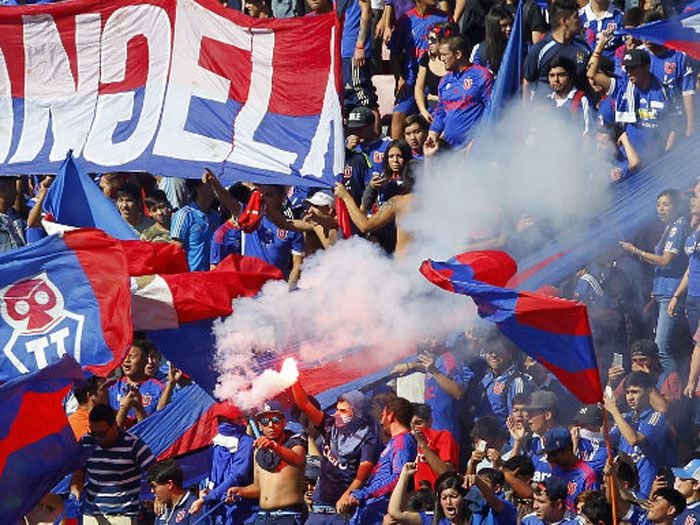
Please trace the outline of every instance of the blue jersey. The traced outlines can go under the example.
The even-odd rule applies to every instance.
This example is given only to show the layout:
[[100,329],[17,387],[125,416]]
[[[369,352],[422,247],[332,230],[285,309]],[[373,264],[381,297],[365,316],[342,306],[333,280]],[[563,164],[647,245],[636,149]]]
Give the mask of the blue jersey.
[[665,415],[648,408],[638,415],[632,412],[626,413],[623,417],[635,431],[645,436],[644,440],[636,445],[631,445],[624,437],[617,426],[612,429],[611,434],[612,441],[618,443],[617,447],[619,452],[626,454],[631,457],[637,468],[639,479],[639,487],[642,497],[648,497],[651,487],[659,468],[664,465],[672,465],[677,464],[677,458],[672,457],[675,452],[671,432]]
[[493,83],[493,76],[485,67],[473,65],[460,71],[454,72],[449,72],[442,78],[438,87],[438,100],[430,130],[442,135],[443,139],[453,147],[458,147],[467,143],[472,137],[478,122],[490,103],[491,91]]
[[671,297],[677,288],[681,280],[687,266],[687,261],[683,247],[685,240],[688,235],[689,225],[686,217],[680,217],[667,225],[663,234],[653,250],[656,255],[663,255],[666,251],[675,254],[670,264],[665,267],[655,266],[652,294],[658,297]]
[[649,87],[644,91],[629,81],[628,75],[624,74],[618,79],[612,79],[611,88],[615,103],[615,119],[616,123],[623,125],[630,141],[642,159],[648,161],[655,159],[665,151],[667,135],[667,124],[665,119],[669,110],[666,91],[657,77],[652,75]]
[[[529,83],[540,83],[548,88],[548,65],[558,55],[572,60],[576,66],[576,72],[574,80],[574,84],[577,88],[586,90],[587,84],[586,69],[591,53],[590,49],[584,41],[577,37],[570,42],[565,44],[557,42],[550,33],[534,45],[528,54],[525,61],[525,78]],[[538,89],[536,84],[532,88]]]
[[174,504],[172,507],[167,507],[160,515],[156,517],[154,525],[188,525],[196,523],[200,518],[200,516],[189,514],[189,509],[193,503],[197,500],[197,496],[193,493],[186,491]]
[[289,274],[292,254],[303,254],[304,245],[303,236],[300,232],[292,232],[278,227],[264,215],[257,229],[249,234],[241,231],[233,221],[228,221],[216,230],[211,248],[211,264],[217,264],[227,255],[233,253],[249,256],[256,257],[280,269],[286,278]]
[[[359,33],[361,14],[360,0],[350,0],[345,11],[341,41],[341,58],[353,58]],[[364,44],[365,56],[367,59],[371,58],[371,22],[367,23],[367,33]]]
[[408,85],[413,86],[416,80],[420,58],[429,48],[427,39],[430,28],[436,25],[450,21],[450,15],[434,7],[429,7],[423,16],[414,8],[404,14],[397,22],[389,44],[390,50],[394,53],[403,53],[404,55],[402,75]]
[[685,244],[685,253],[688,258],[688,281],[687,296],[700,297],[700,236],[697,231],[693,231],[688,237]]
[[487,404],[482,410],[482,414],[491,414],[500,418],[504,423],[512,410],[512,403],[514,396],[520,393],[529,392],[532,390],[532,383],[530,377],[519,372],[520,371],[513,365],[498,376],[494,376],[492,371],[487,372],[481,382],[486,394],[485,400]]
[[596,474],[598,482],[602,482],[602,472],[608,457],[608,452],[605,443],[604,437],[600,434],[593,433],[585,429],[581,429],[579,433],[578,450],[578,457],[591,467]]
[[[534,512],[524,516],[521,521],[521,525],[550,525],[539,518]],[[581,525],[577,518],[573,518],[565,516],[562,521],[557,522],[557,525]]]
[[358,206],[360,205],[366,182],[371,179],[371,165],[366,155],[360,152],[345,149],[345,161],[342,181],[345,187],[352,197]]
[[[429,405],[432,411],[432,428],[436,430],[446,430],[450,432],[457,442],[461,442],[461,429],[458,418],[454,416],[459,413],[460,401],[449,394],[441,387],[433,375],[428,372],[425,378],[424,398],[425,404]],[[474,373],[456,357],[453,353],[448,351],[439,356],[435,362],[435,367],[440,373],[459,385],[464,389],[474,377]]]
[[[504,506],[500,513],[496,513],[486,502],[478,489],[473,488],[467,496],[470,501],[469,506],[472,513],[471,525],[511,525],[517,523],[518,513],[517,509],[513,503],[504,499],[501,495],[496,495],[500,499]],[[476,508],[478,504],[481,508]]]
[[370,168],[365,175],[365,186],[369,183],[372,177],[383,173],[383,162],[388,146],[391,142],[391,139],[387,137],[383,137],[369,143],[361,143],[356,146],[355,151],[359,152],[364,154],[368,160]]
[[[152,378],[144,381],[139,384],[139,391],[141,395],[143,408],[147,416],[155,412],[162,393],[164,389],[164,385],[158,380]],[[111,385],[108,392],[109,402],[110,406],[115,410],[119,410],[121,400],[129,391],[129,384],[126,378],[122,377],[115,383]],[[127,414],[128,419],[136,419],[135,411],[132,407]]]
[[558,478],[566,484],[567,490],[566,506],[570,511],[575,512],[575,498],[582,492],[590,490],[597,490],[599,486],[598,480],[596,474],[590,466],[584,462],[579,460],[576,465],[568,469],[564,469],[556,465],[552,465],[551,469],[553,477]]
[[693,69],[686,54],[680,51],[666,49],[659,56],[649,52],[651,61],[650,66],[651,73],[658,78],[666,89],[668,94],[672,98],[677,99],[682,95],[690,95],[695,93],[695,81]]
[[204,271],[209,270],[210,262],[209,258],[211,241],[214,232],[221,222],[218,213],[212,210],[205,212],[199,208],[196,203],[192,202],[176,212],[171,219],[170,237],[181,242],[188,258],[188,264],[190,271]]
[[674,519],[674,525],[696,525],[700,524],[700,501],[696,501],[686,506],[685,510]]
[[415,461],[417,456],[417,445],[414,436],[407,431],[392,437],[383,450],[365,486],[359,489],[352,491],[352,495],[365,505],[369,504],[375,500],[383,499],[387,502],[395,486],[404,463]]
[[[579,11],[579,17],[581,21],[583,29],[583,35],[586,42],[591,49],[595,48],[598,34],[609,28],[612,30],[621,29],[623,26],[623,13],[611,3],[605,12],[597,15],[593,12],[590,1],[586,6],[582,7]],[[616,49],[622,44],[622,37],[619,35],[614,35],[608,42],[604,48],[602,54],[608,58],[613,59]]]
[[650,523],[647,519],[647,510],[640,506],[635,504],[631,504],[630,508],[621,521],[630,525],[650,525]]

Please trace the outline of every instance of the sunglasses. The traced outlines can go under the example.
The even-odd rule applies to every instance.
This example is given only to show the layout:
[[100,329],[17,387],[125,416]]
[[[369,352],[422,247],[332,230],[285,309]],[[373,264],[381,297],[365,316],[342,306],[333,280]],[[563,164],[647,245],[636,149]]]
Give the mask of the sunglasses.
[[266,426],[270,424],[271,423],[275,424],[279,424],[282,422],[282,418],[278,416],[272,416],[270,417],[262,417],[258,419],[258,421],[261,425]]

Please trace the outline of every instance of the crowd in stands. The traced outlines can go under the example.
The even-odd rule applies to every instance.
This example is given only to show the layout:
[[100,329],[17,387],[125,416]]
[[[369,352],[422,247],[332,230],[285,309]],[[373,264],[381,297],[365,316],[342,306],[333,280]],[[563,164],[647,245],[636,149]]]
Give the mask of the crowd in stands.
[[[346,391],[332,407],[320,407],[298,382],[291,388],[292,408],[271,400],[250,419],[232,407],[220,413],[209,479],[198,486],[184,486],[184,473],[176,460],[156,461],[145,443],[128,429],[173,402],[193,383],[186,373],[163,361],[157,348],[139,332],[119,369],[107,378],[93,377],[75,391],[67,409],[76,438],[97,445],[83,469],[73,475],[70,490],[88,524],[270,524],[501,524],[550,525],[619,523],[692,525],[700,519],[700,416],[697,385],[700,368],[700,182],[694,187],[663,190],[655,204],[659,221],[556,284],[556,294],[588,304],[605,398],[603,406],[582,406],[549,371],[490,328],[476,323],[448,340],[420,342],[415,359],[397,365],[385,385],[366,392]],[[347,0],[334,4],[328,0],[247,0],[241,5],[228,5],[255,17],[313,16],[335,11],[343,22],[341,50],[346,149],[344,174],[332,191],[237,183],[226,189],[209,170],[197,181],[139,173],[96,174],[96,182],[141,240],[174,243],[185,250],[190,271],[209,271],[231,253],[258,257],[280,269],[293,291],[302,271],[303,258],[339,242],[337,203],[345,203],[354,233],[380,245],[389,255],[400,257],[412,240],[397,222],[409,206],[415,182],[425,171],[424,158],[450,151],[468,154],[490,99],[515,18],[516,2],[489,0]],[[694,93],[699,80],[697,65],[683,53],[616,33],[622,27],[634,27],[678,14],[684,6],[673,0],[523,0],[523,105],[537,112],[550,112],[571,123],[582,138],[611,159],[610,183],[625,180],[695,133]],[[0,252],[14,250],[45,237],[40,211],[53,176],[0,177]],[[392,72],[395,80],[395,107],[382,116],[372,76]],[[422,403],[397,395],[396,378],[418,373],[424,384]],[[154,500],[142,500],[142,483],[149,483]],[[604,418],[609,422],[612,455],[607,451]],[[509,242],[494,243],[488,246],[509,251]]]

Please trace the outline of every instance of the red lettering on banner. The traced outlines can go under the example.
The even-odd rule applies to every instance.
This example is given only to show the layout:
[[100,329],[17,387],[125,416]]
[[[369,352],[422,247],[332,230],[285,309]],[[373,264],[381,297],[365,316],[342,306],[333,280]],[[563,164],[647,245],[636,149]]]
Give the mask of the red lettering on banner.
[[247,100],[251,81],[252,61],[250,52],[212,39],[207,37],[202,37],[199,64],[203,68],[204,68],[231,81],[229,93],[230,98],[242,104]]

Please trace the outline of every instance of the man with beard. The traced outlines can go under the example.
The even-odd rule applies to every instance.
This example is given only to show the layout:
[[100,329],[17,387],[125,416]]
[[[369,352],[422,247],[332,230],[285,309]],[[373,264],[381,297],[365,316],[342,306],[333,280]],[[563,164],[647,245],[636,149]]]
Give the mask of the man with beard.
[[315,407],[311,402],[301,383],[297,382],[291,387],[295,402],[308,418],[319,430],[321,457],[320,472],[312,500],[312,508],[307,523],[313,525],[330,523],[337,524],[345,524],[348,520],[346,515],[352,512],[351,495],[352,491],[362,488],[372,473],[379,452],[380,442],[378,429],[370,414],[368,399],[358,391],[349,391],[338,397],[334,414],[326,413]]
[[302,525],[306,516],[306,510],[303,499],[302,482],[306,457],[306,437],[302,435],[285,430],[286,418],[278,404],[274,402],[268,402],[262,411],[256,414],[255,419],[264,434],[255,441],[253,484],[242,487],[238,486],[230,487],[227,492],[227,501],[233,501],[237,497],[259,499],[260,510],[254,521],[254,525]]
[[413,413],[412,405],[407,399],[397,397],[388,401],[382,411],[380,420],[383,431],[391,437],[381,454],[378,461],[364,487],[352,491],[349,500],[350,504],[357,507],[353,516],[349,522],[353,525],[380,525],[387,512],[390,495],[395,487],[404,464],[415,460],[417,453],[417,446],[416,441],[409,429]]

